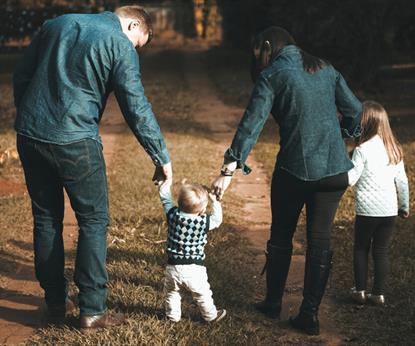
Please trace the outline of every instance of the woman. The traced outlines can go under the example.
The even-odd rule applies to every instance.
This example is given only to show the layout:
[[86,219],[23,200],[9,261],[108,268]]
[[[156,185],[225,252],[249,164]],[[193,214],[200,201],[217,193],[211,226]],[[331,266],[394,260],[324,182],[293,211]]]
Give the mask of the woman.
[[279,125],[280,145],[272,180],[271,194],[272,221],[270,238],[267,244],[266,280],[267,292],[264,301],[255,305],[259,311],[270,317],[279,318],[283,294],[292,254],[292,240],[301,210],[305,204],[307,215],[307,245],[303,299],[299,314],[290,320],[292,326],[313,335],[319,335],[318,309],[323,296],[331,267],[330,232],[339,202],[348,184],[347,171],[354,167],[348,157],[342,136],[355,137],[359,135],[359,126],[362,106],[350,90],[342,76],[328,63],[301,50],[287,31],[278,27],[271,27],[258,35],[255,40],[253,50],[252,74],[255,84],[249,104],[239,125],[230,148],[225,153],[221,174],[211,186],[220,200],[231,181],[231,176],[236,168],[241,168],[246,175],[251,171],[245,164],[246,159],[256,141],[270,112]]

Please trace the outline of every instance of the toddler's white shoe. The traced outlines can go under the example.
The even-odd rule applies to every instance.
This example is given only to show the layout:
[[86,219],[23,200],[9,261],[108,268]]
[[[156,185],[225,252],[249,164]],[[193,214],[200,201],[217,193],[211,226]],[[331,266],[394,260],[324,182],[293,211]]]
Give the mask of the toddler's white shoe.
[[225,309],[220,309],[217,311],[217,315],[216,318],[208,322],[211,323],[215,323],[221,320],[225,317],[227,312],[226,311]]

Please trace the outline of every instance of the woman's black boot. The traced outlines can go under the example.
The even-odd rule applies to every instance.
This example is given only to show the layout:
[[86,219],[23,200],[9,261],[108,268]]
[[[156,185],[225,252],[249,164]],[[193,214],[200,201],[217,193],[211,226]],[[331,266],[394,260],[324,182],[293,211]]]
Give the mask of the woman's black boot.
[[303,331],[310,335],[319,335],[320,330],[319,329],[318,310],[324,293],[332,265],[332,258],[333,252],[328,250],[311,249],[307,251],[306,259],[303,298],[302,304],[300,308],[300,313],[295,317],[290,319],[290,324],[295,328]]
[[266,263],[264,269],[266,272],[266,287],[267,291],[265,300],[256,304],[255,307],[258,311],[270,318],[277,319],[280,317],[282,299],[291,261],[292,247],[288,248],[283,248],[273,245],[268,241],[267,246]]

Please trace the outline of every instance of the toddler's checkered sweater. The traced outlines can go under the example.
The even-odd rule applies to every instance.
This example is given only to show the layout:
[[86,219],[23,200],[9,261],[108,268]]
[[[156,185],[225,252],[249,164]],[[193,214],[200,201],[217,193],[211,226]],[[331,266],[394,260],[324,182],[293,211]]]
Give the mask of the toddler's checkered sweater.
[[168,224],[167,255],[168,253],[168,264],[202,264],[205,257],[204,248],[207,242],[207,233],[209,229],[210,216],[205,214],[193,218],[184,216],[177,207],[173,207],[167,214]]
[[160,198],[167,216],[168,226],[167,251],[168,259],[168,264],[174,265],[187,264],[197,264],[202,265],[205,258],[204,248],[207,242],[207,234],[209,230],[219,227],[222,221],[222,210],[220,202],[216,201],[212,202],[212,211],[211,215],[205,214],[190,214],[182,212],[173,202],[169,186],[163,186],[159,188]]

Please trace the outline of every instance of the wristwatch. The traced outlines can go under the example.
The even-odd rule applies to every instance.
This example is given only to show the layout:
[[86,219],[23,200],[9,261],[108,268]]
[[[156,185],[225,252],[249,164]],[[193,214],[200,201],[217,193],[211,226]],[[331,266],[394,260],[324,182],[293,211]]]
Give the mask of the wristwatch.
[[221,176],[231,176],[229,177],[233,176],[234,173],[235,172],[231,170],[227,167],[222,167],[220,173]]

